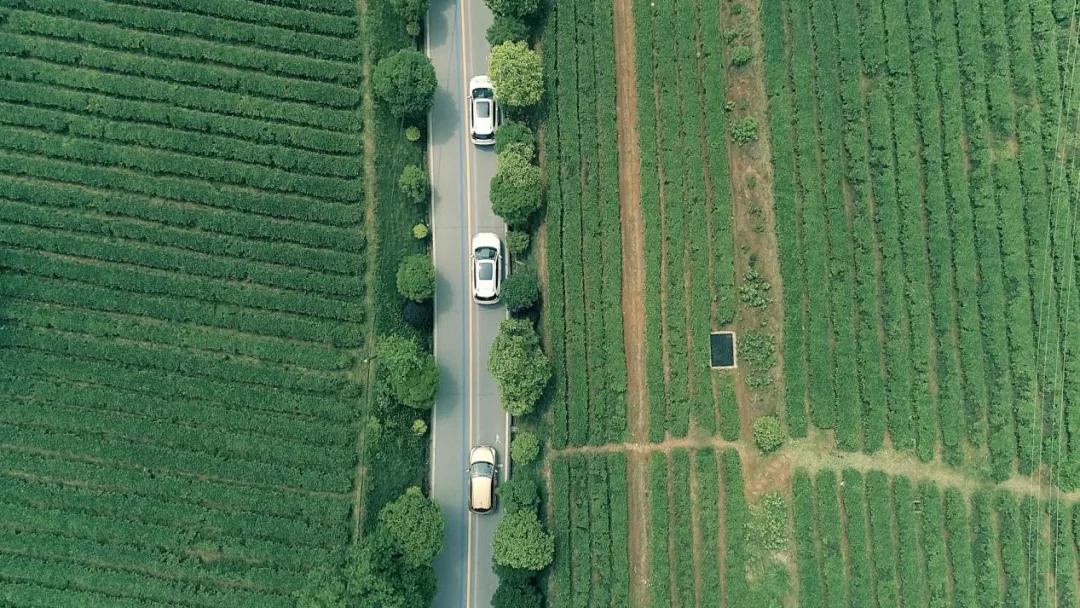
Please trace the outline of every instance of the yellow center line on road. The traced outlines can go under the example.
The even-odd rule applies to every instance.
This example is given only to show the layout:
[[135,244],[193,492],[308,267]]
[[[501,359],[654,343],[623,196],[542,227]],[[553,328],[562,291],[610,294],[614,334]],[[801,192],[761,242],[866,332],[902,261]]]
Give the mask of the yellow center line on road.
[[[476,388],[474,329],[475,308],[470,294],[465,304],[469,307],[467,330],[469,377],[467,405],[468,441],[467,450],[471,450],[474,441],[473,430],[474,397]],[[471,240],[473,233],[472,202],[472,144],[467,140],[465,150],[465,196],[467,236],[470,256],[467,262],[471,267]],[[467,512],[467,529],[466,540],[467,548],[466,561],[465,606],[472,606],[473,550],[473,523],[474,517],[471,512]],[[468,88],[468,30],[464,4],[470,0],[458,0],[461,34],[461,62],[462,84]],[[468,137],[470,103],[466,102],[463,106],[462,121],[463,136]],[[471,283],[473,270],[470,266],[469,270]]]

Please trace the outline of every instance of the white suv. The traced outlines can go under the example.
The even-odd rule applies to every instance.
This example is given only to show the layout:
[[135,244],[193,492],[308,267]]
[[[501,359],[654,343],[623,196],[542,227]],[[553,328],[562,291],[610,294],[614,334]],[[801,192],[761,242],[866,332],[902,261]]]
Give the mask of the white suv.
[[501,282],[505,274],[506,264],[504,259],[501,239],[494,233],[478,233],[473,237],[471,251],[473,286],[473,298],[475,302],[482,304],[493,304],[498,302],[501,288]]
[[474,144],[481,145],[493,145],[495,140],[496,118],[497,111],[492,83],[486,75],[474,76],[470,81],[469,91],[470,109],[470,123],[471,139]]

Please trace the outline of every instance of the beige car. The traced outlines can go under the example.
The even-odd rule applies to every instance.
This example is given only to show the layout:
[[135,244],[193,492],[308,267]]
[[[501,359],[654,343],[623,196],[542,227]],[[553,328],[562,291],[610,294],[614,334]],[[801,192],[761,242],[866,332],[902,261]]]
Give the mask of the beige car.
[[495,490],[497,482],[497,454],[494,448],[482,445],[473,448],[470,453],[469,464],[469,510],[475,513],[486,513],[492,510],[495,506],[496,501]]

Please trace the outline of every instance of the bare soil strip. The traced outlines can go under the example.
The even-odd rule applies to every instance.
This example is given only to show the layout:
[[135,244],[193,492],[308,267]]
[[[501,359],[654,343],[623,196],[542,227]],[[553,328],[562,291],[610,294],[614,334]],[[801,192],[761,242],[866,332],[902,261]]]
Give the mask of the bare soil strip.
[[[731,448],[739,452],[748,484],[748,499],[752,500],[761,493],[771,490],[785,491],[789,485],[785,481],[792,468],[803,468],[812,473],[822,469],[831,469],[839,472],[847,467],[864,473],[871,470],[879,470],[891,476],[906,476],[914,482],[931,481],[944,488],[955,488],[967,494],[979,489],[1001,489],[1020,495],[1032,495],[1044,500],[1054,499],[1070,505],[1080,501],[1080,490],[1065,492],[1027,477],[1015,476],[999,484],[980,479],[941,462],[920,462],[914,453],[885,449],[875,453],[823,451],[819,439],[792,440],[780,451],[766,458],[761,457],[754,447],[742,441],[732,442],[716,437],[671,438],[659,443],[642,443],[630,442],[591,446],[572,447],[553,452],[551,456],[577,453],[588,454],[624,452],[630,461],[638,459],[647,464],[648,455],[656,450],[667,453],[676,448],[700,449],[712,448],[718,451]],[[631,510],[635,507],[633,486],[631,482]]]
[[[645,329],[644,308],[643,223],[641,207],[640,158],[637,108],[638,104],[633,13],[632,0],[615,0],[613,4],[616,83],[617,139],[619,166],[619,192],[622,246],[622,304],[624,344],[626,357],[627,387],[626,404],[630,435],[634,442],[646,441],[648,431],[649,407],[645,389]],[[640,452],[628,454],[628,548],[630,557],[631,605],[644,606],[647,598],[645,585],[648,575],[646,480],[647,468],[647,454]]]
[[619,191],[622,240],[622,303],[628,386],[627,399],[631,436],[636,440],[643,440],[647,434],[648,412],[645,396],[645,361],[643,235],[643,223],[641,207],[640,159],[638,127],[634,29],[631,0],[615,0],[614,5],[614,24],[615,42],[617,135],[619,166]]

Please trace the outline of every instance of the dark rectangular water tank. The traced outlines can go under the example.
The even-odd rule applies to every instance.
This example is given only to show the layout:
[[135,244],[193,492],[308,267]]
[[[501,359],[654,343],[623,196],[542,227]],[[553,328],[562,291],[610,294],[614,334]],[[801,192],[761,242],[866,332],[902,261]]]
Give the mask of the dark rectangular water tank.
[[735,334],[732,332],[717,332],[711,334],[711,367],[732,367],[735,363]]

